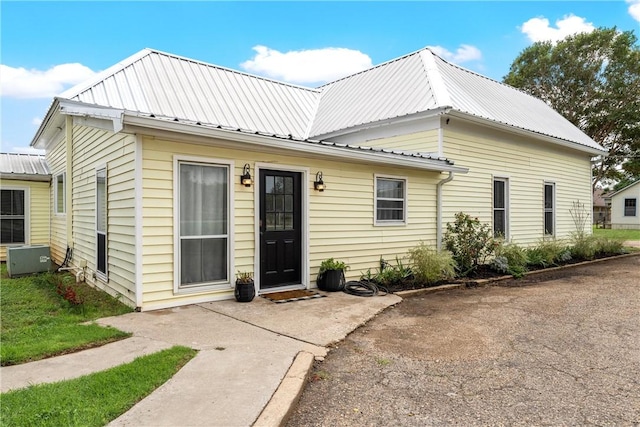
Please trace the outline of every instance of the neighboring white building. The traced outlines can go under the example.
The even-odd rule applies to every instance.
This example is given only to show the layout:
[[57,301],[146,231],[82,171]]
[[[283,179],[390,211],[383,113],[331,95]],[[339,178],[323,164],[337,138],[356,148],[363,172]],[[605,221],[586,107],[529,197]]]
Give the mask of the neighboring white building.
[[608,198],[611,202],[611,229],[640,229],[640,213],[639,209],[640,193],[640,180],[608,196]]

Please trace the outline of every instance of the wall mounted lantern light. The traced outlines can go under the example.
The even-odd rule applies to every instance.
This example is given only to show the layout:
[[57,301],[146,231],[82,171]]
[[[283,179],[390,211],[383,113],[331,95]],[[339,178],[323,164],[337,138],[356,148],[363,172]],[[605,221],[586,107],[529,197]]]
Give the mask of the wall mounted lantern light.
[[240,178],[241,184],[245,186],[245,187],[249,187],[253,184],[252,178],[250,174],[250,166],[247,162],[247,164],[245,164],[243,169],[243,173]]
[[316,175],[316,179],[314,182],[314,189],[322,193],[325,189],[325,185],[323,181],[323,175],[321,171],[318,171]]

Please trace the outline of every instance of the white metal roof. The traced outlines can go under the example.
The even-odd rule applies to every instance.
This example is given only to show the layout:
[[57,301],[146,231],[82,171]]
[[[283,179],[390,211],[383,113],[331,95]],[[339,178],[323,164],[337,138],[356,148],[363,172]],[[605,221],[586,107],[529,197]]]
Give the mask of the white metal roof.
[[449,109],[519,129],[579,144],[589,148],[604,151],[603,148],[544,102],[519,90],[447,62],[426,48],[323,86],[318,112],[310,131],[310,137],[321,138],[326,135],[362,125],[439,109]]
[[447,62],[428,49],[423,49],[314,89],[287,84],[149,49],[144,49],[102,73],[92,80],[67,91],[58,98],[150,116],[171,117],[178,120],[279,136],[289,136],[297,140],[316,139],[321,140],[363,125],[391,121],[396,118],[447,111],[457,112],[495,124],[541,135],[589,152],[604,152],[603,148],[542,101],[511,87]]
[[303,138],[316,108],[317,91],[271,80],[181,57],[149,49],[145,49],[100,74],[92,81],[72,88],[62,94],[60,98],[135,112],[187,120],[279,135],[291,135],[297,138]]
[[15,179],[38,180],[46,181],[50,180],[50,172],[45,159],[46,158],[42,155],[11,153],[0,153],[0,176],[4,179]]

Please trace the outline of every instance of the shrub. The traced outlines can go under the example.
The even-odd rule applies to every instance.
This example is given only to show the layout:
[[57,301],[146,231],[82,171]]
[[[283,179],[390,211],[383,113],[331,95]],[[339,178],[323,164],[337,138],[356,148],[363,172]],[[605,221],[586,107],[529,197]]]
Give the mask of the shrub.
[[571,255],[574,259],[583,260],[590,260],[594,259],[597,252],[597,248],[596,239],[592,236],[581,236],[577,234],[572,238]]
[[372,282],[383,287],[390,288],[414,279],[413,271],[410,267],[403,264],[402,260],[398,257],[396,257],[396,266],[384,261],[381,257],[380,262],[380,270],[375,274],[372,273],[370,269],[361,276],[360,280]]
[[[500,272],[506,272],[513,275],[515,277],[522,277],[527,270],[528,257],[525,249],[514,243],[508,243],[510,244],[496,246],[496,256],[500,260],[491,263],[492,269],[495,264],[495,269]],[[507,265],[506,271],[504,271],[504,265],[505,261]]]
[[526,252],[528,259],[528,265],[546,268],[551,266],[556,265],[560,262],[568,262],[571,258],[571,254],[565,244],[560,241],[552,239],[547,240],[542,240],[534,247],[527,249]]
[[490,227],[486,224],[481,224],[478,218],[473,218],[467,214],[460,212],[455,215],[455,220],[454,224],[447,223],[447,230],[443,238],[444,247],[451,252],[459,275],[464,277],[475,271],[480,264],[484,264],[488,257],[493,254],[497,244],[492,235]]
[[594,238],[596,249],[596,253],[599,255],[616,255],[625,253],[622,241],[605,237]]
[[442,280],[451,279],[455,277],[455,262],[450,252],[446,251],[438,251],[427,246],[422,241],[419,245],[409,250],[409,258],[412,263],[412,269],[416,280],[429,284]]
[[500,273],[508,274],[509,270],[509,263],[506,257],[502,256],[495,256],[491,261],[489,265],[490,265],[491,269]]

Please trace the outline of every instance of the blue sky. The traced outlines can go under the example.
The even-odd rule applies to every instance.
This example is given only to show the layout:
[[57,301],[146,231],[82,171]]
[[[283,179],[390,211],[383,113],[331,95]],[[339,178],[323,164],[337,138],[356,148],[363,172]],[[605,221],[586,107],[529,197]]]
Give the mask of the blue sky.
[[563,1],[385,2],[120,2],[31,2],[5,1],[0,2],[1,35],[0,68],[1,95],[1,152],[27,152],[29,144],[54,95],[147,47],[227,67],[308,86],[316,86],[324,82],[403,55],[430,45],[445,59],[500,81],[519,52],[537,40],[554,40],[573,33],[600,27],[615,27],[640,34],[640,0],[597,1]]

